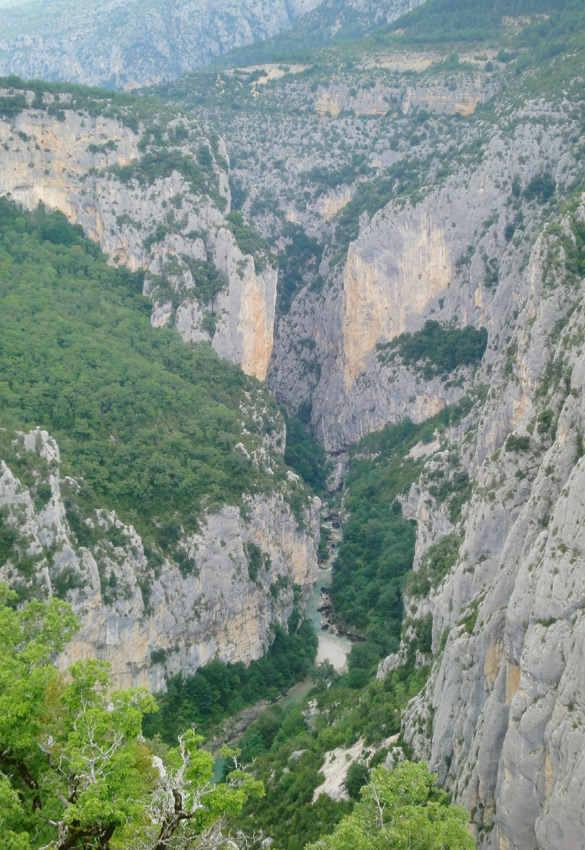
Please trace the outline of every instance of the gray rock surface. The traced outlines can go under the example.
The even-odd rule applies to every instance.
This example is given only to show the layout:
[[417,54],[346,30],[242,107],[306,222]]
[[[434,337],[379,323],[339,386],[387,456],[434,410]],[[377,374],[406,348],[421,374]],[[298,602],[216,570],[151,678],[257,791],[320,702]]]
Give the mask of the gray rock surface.
[[[82,103],[75,109],[66,95],[45,94],[42,108],[35,108],[33,92],[26,94],[30,106],[11,119],[0,120],[0,192],[33,210],[40,201],[50,208],[61,210],[72,222],[80,225],[88,237],[98,241],[113,263],[145,271],[145,289],[154,299],[153,325],[160,326],[174,324],[187,341],[209,340],[218,352],[261,380],[265,379],[273,342],[277,273],[269,264],[257,272],[253,258],[243,255],[225,221],[230,202],[225,145],[217,141],[209,169],[214,198],[193,187],[186,173],[175,170],[152,179],[126,179],[122,173],[153,153],[148,132],[157,119],[166,121],[166,134],[178,133],[179,142],[164,144],[165,156],[174,153],[203,172],[194,154],[202,145],[212,151],[206,135],[194,119],[154,114],[134,130],[124,124],[124,111],[108,116],[108,98],[102,102],[102,114],[89,115]],[[193,263],[213,263],[225,283],[213,298],[201,298],[193,277]],[[54,108],[63,105],[62,115]],[[1,90],[8,97],[15,92]]]
[[83,0],[39,1],[26,6],[23,10],[0,9],[0,75],[17,74],[26,79],[35,78],[70,81],[128,89],[176,78],[203,65],[230,49],[272,36],[289,27],[303,14],[318,5],[319,0],[106,0],[100,3],[87,3]]
[[[404,512],[418,523],[415,569],[423,569],[432,546],[452,534],[458,554],[453,564],[428,595],[407,598],[408,617],[433,619],[433,668],[425,689],[409,704],[404,723],[405,738],[472,814],[480,847],[492,850],[571,850],[585,845],[582,808],[585,683],[582,671],[585,602],[583,525],[585,384],[582,252],[575,223],[585,221],[584,209],[566,205],[581,172],[581,127],[570,103],[549,104],[543,99],[493,102],[472,121],[446,120],[480,106],[485,92],[478,64],[437,84],[435,58],[404,53],[369,71],[363,66],[312,90],[302,66],[267,78],[263,87],[246,72],[218,75],[203,113],[226,112],[232,173],[241,183],[243,209],[284,247],[288,238],[283,221],[319,238],[324,253],[318,269],[302,269],[291,307],[280,316],[268,374],[269,384],[289,409],[309,411],[314,430],[328,450],[338,452],[372,430],[407,416],[419,422],[467,394],[475,405],[463,421],[415,449],[426,462],[420,479],[403,498]],[[93,159],[83,163],[59,138],[70,130],[26,110],[2,136],[9,177],[0,170],[7,191],[32,206],[40,184],[45,201],[62,209],[132,267],[146,269],[157,300],[154,323],[174,323],[188,340],[202,337],[208,306],[196,300],[187,267],[179,266],[166,290],[157,278],[173,259],[209,260],[228,277],[228,287],[215,298],[215,347],[243,365],[246,351],[262,350],[247,362],[268,365],[265,329],[274,306],[273,270],[257,274],[253,258],[239,255],[219,205],[189,194],[179,172],[156,183],[157,195],[139,185],[121,183]],[[184,540],[203,572],[186,578],[165,564],[165,590],[154,581],[151,597],[175,642],[184,593],[197,608],[205,633],[190,619],[191,649],[163,642],[170,671],[202,662],[199,646],[233,659],[234,635],[217,615],[224,605],[249,652],[262,645],[266,596],[246,579],[243,541],[252,540],[268,552],[275,523],[288,531],[279,551],[288,553],[301,545],[285,508],[252,504],[252,526],[244,526],[232,507],[210,518],[197,539]],[[422,328],[429,318],[453,327],[486,327],[489,345],[480,365],[428,379],[420,365],[385,359],[379,346]],[[60,526],[57,501],[46,520],[4,469],[4,499],[17,521],[25,520],[39,555]],[[78,553],[65,530],[57,536],[59,569],[83,570],[87,588],[104,593],[98,557]],[[470,476],[470,486],[460,514],[453,516],[434,494],[431,476],[460,468]],[[177,193],[188,221],[145,250],[140,230],[153,236]],[[370,179],[383,200],[347,224],[342,213]],[[84,150],[120,132],[119,149],[106,157],[137,156],[133,132],[114,128],[81,140]],[[239,335],[251,291],[267,317],[246,346]],[[129,599],[117,596],[114,606],[129,605],[134,595],[130,552],[116,580],[129,586]],[[150,674],[142,630],[131,650],[145,661],[134,679],[144,682]],[[108,226],[99,230],[94,213],[79,199],[67,210],[67,197],[92,198],[91,208],[109,211]],[[218,190],[230,202],[221,156],[214,156]],[[325,170],[338,163],[339,183],[332,187],[315,168],[317,159]],[[405,659],[406,645],[379,668],[380,679]],[[551,197],[538,197],[529,188],[544,175],[551,182]],[[90,176],[91,166],[102,170],[89,192],[75,172]],[[229,119],[228,101],[236,91],[245,106]],[[229,592],[233,588],[255,605],[237,607]],[[40,571],[46,588],[54,584],[49,563]],[[63,152],[57,171],[45,148]],[[39,135],[35,121],[47,121],[48,136]],[[419,74],[416,84],[400,75],[407,69]],[[221,564],[224,576],[211,579],[214,564]],[[405,178],[395,176],[405,165],[414,170]],[[156,619],[157,648],[164,638]],[[123,635],[118,614],[112,631]]]
[[[357,239],[350,243],[346,261],[328,269],[326,256],[321,268],[326,281],[320,295],[309,289],[300,292],[287,316],[280,321],[269,374],[269,385],[291,410],[311,396],[313,426],[320,441],[331,451],[339,451],[371,431],[407,416],[419,423],[458,399],[469,385],[470,372],[429,381],[418,370],[381,361],[379,347],[404,333],[420,330],[429,318],[446,325],[485,327],[494,352],[508,335],[514,303],[522,298],[518,285],[494,285],[492,270],[497,267],[499,277],[512,274],[512,264],[521,262],[505,235],[514,181],[523,187],[552,160],[563,164],[569,171],[574,168],[565,139],[563,122],[552,122],[543,133],[533,110],[517,116],[513,133],[495,125],[481,161],[447,176],[417,202],[406,199],[389,203],[370,219],[363,215]],[[540,210],[533,204],[522,205],[524,229]],[[315,342],[307,356],[299,342],[307,338]],[[547,115],[550,107],[541,107]]]
[[[497,289],[503,298],[507,287],[524,294],[516,320],[507,346],[495,356],[490,371],[492,389],[464,430],[447,435],[446,444],[459,451],[473,479],[473,493],[456,528],[462,540],[456,565],[428,599],[410,598],[408,615],[415,618],[433,614],[434,669],[425,689],[410,705],[405,718],[405,736],[469,810],[478,828],[478,847],[555,850],[582,846],[585,835],[582,807],[585,779],[582,757],[585,733],[585,681],[582,674],[585,599],[583,526],[585,471],[583,459],[585,368],[582,352],[584,282],[564,268],[565,238],[573,239],[571,219],[567,216],[556,233],[543,226],[522,269],[511,258]],[[420,525],[415,567],[419,569],[426,550],[450,531],[428,491],[428,474],[441,457],[435,454],[428,462],[419,487],[412,491],[405,508]],[[381,678],[394,667],[396,657],[391,657],[379,668]],[[585,207],[574,214],[582,220]]]
[[[319,530],[319,499],[313,499],[304,513],[302,529],[287,503],[285,491],[245,498],[245,512],[229,505],[204,517],[199,534],[183,535],[180,545],[188,560],[188,571],[166,556],[154,562],[151,553],[134,527],[124,524],[113,511],[100,510],[84,520],[95,531],[96,542],[88,548],[79,545],[66,517],[64,499],[76,491],[76,481],[61,478],[59,449],[45,430],[13,435],[18,451],[38,457],[41,480],[49,484],[51,496],[42,508],[4,460],[0,460],[0,507],[7,523],[17,534],[17,551],[35,562],[33,572],[23,571],[22,558],[13,556],[0,567],[0,576],[26,598],[35,595],[59,595],[71,602],[82,626],[58,661],[64,667],[82,658],[98,658],[110,662],[114,681],[121,687],[144,685],[155,691],[163,689],[169,676],[180,671],[188,675],[212,659],[249,662],[261,656],[271,641],[271,624],[285,625],[295,603],[295,586],[301,590],[300,604],[310,593],[318,572],[316,552]],[[248,544],[255,544],[266,557],[254,581],[248,573]]]

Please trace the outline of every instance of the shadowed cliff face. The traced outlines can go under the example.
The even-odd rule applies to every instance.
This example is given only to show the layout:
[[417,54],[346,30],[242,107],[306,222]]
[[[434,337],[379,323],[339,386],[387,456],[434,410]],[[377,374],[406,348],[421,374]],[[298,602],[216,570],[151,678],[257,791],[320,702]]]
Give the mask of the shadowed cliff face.
[[[345,209],[328,225],[332,246],[325,249],[319,286],[301,287],[287,315],[280,318],[268,382],[281,401],[294,410],[310,401],[312,424],[320,440],[331,451],[340,451],[369,432],[407,416],[419,423],[459,398],[472,383],[470,370],[451,370],[441,375],[425,370],[424,363],[403,362],[400,357],[388,354],[404,333],[420,332],[429,319],[446,326],[486,328],[491,345],[497,349],[508,335],[514,309],[523,297],[498,283],[527,239],[520,248],[511,242],[517,220],[525,231],[542,215],[542,205],[531,200],[528,187],[538,182],[542,173],[549,172],[551,182],[571,182],[560,175],[565,166],[572,177],[577,173],[573,143],[566,138],[575,128],[563,110],[547,105],[532,105],[499,125],[497,117],[478,127],[481,138],[481,151],[470,164],[455,145],[429,165],[421,159],[413,191],[388,203],[372,216],[362,212],[356,234],[344,250],[332,256],[340,244],[336,240]],[[450,172],[439,180],[436,176],[437,163],[448,163]],[[465,127],[465,145],[473,144],[474,126]],[[303,340],[312,340],[311,346],[298,344]],[[359,184],[353,188],[354,199],[359,191]]]

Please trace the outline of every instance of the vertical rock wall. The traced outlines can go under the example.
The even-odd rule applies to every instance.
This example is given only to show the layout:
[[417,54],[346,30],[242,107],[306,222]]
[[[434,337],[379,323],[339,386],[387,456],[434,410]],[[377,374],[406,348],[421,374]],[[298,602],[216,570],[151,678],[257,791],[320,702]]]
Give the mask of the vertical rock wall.
[[[132,164],[144,156],[143,129],[137,134],[118,119],[70,109],[65,96],[62,118],[46,109],[27,108],[11,120],[0,120],[0,191],[31,210],[41,201],[49,208],[61,210],[72,222],[81,226],[88,237],[97,241],[113,262],[146,272],[146,285],[156,302],[152,323],[160,327],[174,322],[184,339],[192,341],[209,339],[217,352],[241,366],[246,373],[264,381],[272,350],[276,295],[277,272],[269,265],[261,272],[256,272],[253,257],[245,256],[238,247],[217,202],[195,191],[179,170],[150,182],[120,179],[118,169]],[[212,262],[225,277],[225,287],[210,301],[201,301],[189,265],[190,261]],[[191,134],[188,145],[175,147],[180,156],[192,156],[192,148],[206,141],[196,122],[177,119],[175,124]],[[226,173],[215,163],[215,178],[224,206],[229,212],[229,192]],[[227,154],[220,142],[218,159]],[[28,103],[33,107],[33,93],[27,94]],[[206,315],[214,317],[211,325],[205,322]],[[58,105],[51,94],[44,99]]]
[[[427,760],[471,812],[478,829],[478,846],[498,850],[558,850],[582,846],[585,836],[582,806],[585,778],[582,755],[585,744],[585,679],[582,672],[585,632],[585,543],[583,539],[585,469],[582,446],[585,423],[585,366],[581,344],[585,333],[584,282],[565,268],[566,239],[575,240],[569,217],[561,221],[560,234],[544,229],[531,250],[529,262],[501,280],[499,286],[522,293],[519,312],[505,348],[492,354],[490,391],[468,433],[451,434],[451,450],[459,451],[473,478],[473,494],[455,531],[463,536],[456,565],[426,602],[413,596],[408,605],[411,617],[433,613],[434,670],[424,692],[411,703],[406,720],[406,734],[418,756]],[[420,527],[416,567],[420,566],[426,550],[452,528],[427,508],[432,502],[423,473],[422,486],[408,506]],[[576,215],[583,220],[583,205]]]

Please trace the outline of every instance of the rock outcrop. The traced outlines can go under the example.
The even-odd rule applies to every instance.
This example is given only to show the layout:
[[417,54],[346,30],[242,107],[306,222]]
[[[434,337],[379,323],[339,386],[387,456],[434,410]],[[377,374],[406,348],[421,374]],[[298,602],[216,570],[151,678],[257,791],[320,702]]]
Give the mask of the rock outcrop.
[[[444,405],[459,399],[470,373],[427,380],[419,369],[384,360],[383,347],[405,332],[419,331],[430,318],[445,325],[485,327],[491,340],[503,340],[519,291],[498,285],[499,277],[506,272],[515,254],[509,240],[512,201],[554,158],[574,170],[561,121],[542,133],[532,110],[520,118],[512,135],[495,126],[481,158],[470,168],[463,168],[435,182],[434,188],[421,199],[403,198],[389,203],[372,217],[361,216],[358,237],[350,243],[346,260],[333,266],[325,258],[320,269],[326,281],[320,294],[309,288],[299,293],[288,315],[280,321],[268,382],[280,399],[293,410],[310,398],[314,431],[329,451],[338,451],[376,429],[407,416],[417,423],[437,413]],[[523,228],[539,213],[538,205],[520,202]],[[309,337],[316,342],[309,352],[303,350],[298,341]]]
[[[0,192],[31,210],[39,203],[61,211],[90,238],[98,242],[114,263],[145,272],[145,289],[155,300],[153,323],[159,327],[174,323],[185,340],[209,339],[220,354],[238,364],[248,374],[265,379],[273,343],[277,272],[268,262],[259,271],[252,257],[240,251],[226,218],[230,202],[225,145],[219,140],[209,141],[195,120],[167,114],[166,135],[161,133],[157,108],[142,122],[122,109],[117,112],[107,98],[100,99],[98,114],[91,114],[82,98],[77,105],[69,95],[25,93],[27,105],[12,118],[0,120]],[[22,96],[20,92],[1,90],[6,98]],[[165,150],[153,146],[153,138],[159,139]],[[161,157],[162,167],[156,166],[156,156]]]
[[[61,476],[59,448],[45,431],[14,435],[13,443],[17,452],[29,456],[29,463],[39,463],[35,482],[49,488],[42,505],[5,462],[0,459],[0,507],[5,525],[16,534],[15,553],[0,567],[0,576],[27,598],[32,594],[57,595],[70,601],[82,624],[60,659],[62,667],[82,658],[97,658],[109,661],[115,682],[122,687],[144,685],[155,691],[163,689],[169,676],[180,671],[187,675],[215,657],[229,663],[258,659],[270,644],[272,623],[285,626],[295,604],[303,604],[318,575],[316,551],[319,532],[319,500],[315,498],[304,508],[301,526],[287,502],[287,490],[246,497],[241,509],[230,505],[205,515],[196,534],[183,534],[179,546],[184,556],[180,564],[171,556],[153,555],[152,545],[143,540],[132,526],[124,524],[114,512],[100,509],[83,520],[92,530],[95,543],[81,547],[68,521],[65,504],[77,493],[77,482]],[[249,567],[252,552],[260,553],[261,564],[256,572]],[[289,487],[296,487],[293,473]]]
[[[406,51],[377,64],[336,72],[325,86],[321,68],[296,67],[259,85],[262,69],[240,69],[185,83],[193,106],[228,132],[232,187],[227,183],[227,149],[174,112],[168,122],[179,159],[198,148],[207,189],[194,189],[190,169],[170,168],[169,174],[145,174],[157,123],[143,121],[136,132],[113,115],[99,117],[50,94],[22,109],[0,127],[0,189],[30,207],[40,200],[64,211],[121,263],[146,272],[146,287],[155,299],[154,324],[174,324],[186,340],[211,339],[215,349],[267,383],[289,410],[303,412],[322,444],[335,454],[366,434],[407,417],[418,423],[467,396],[465,418],[410,451],[424,466],[420,480],[402,498],[404,513],[418,523],[415,570],[428,579],[429,593],[411,588],[406,600],[408,619],[403,648],[380,665],[380,679],[405,660],[413,622],[432,617],[433,653],[430,680],[406,710],[403,737],[470,812],[484,850],[563,850],[583,845],[585,682],[582,672],[585,604],[583,515],[585,410],[584,301],[585,201],[581,193],[582,103],[573,104],[568,81],[557,103],[522,90],[522,64],[505,79],[516,90],[485,105],[499,60],[490,53],[455,61]],[[306,589],[314,578],[317,503],[311,503],[300,530],[283,493],[246,499],[243,512],[232,506],[206,515],[198,534],[184,535],[181,544],[189,568],[168,558],[155,568],[144,559],[144,541],[109,510],[87,518],[106,538],[90,551],[73,540],[58,488],[76,484],[59,480],[57,450],[46,435],[24,437],[27,452],[39,443],[51,470],[49,503],[39,507],[25,485],[4,464],[0,492],[8,522],[25,530],[25,554],[38,560],[45,591],[63,589],[92,628],[81,632],[71,657],[93,652],[113,660],[119,680],[160,686],[166,673],[192,669],[212,657],[249,660],[262,652],[271,620],[283,621],[293,604],[295,583]],[[430,320],[449,330],[485,329],[488,345],[481,359],[445,370],[426,368],[428,359],[402,356],[399,340],[423,330]],[[245,211],[290,259],[288,303],[281,310],[273,346],[277,278],[269,254],[244,255],[228,212],[232,189]],[[468,476],[458,512],[452,512],[432,482],[447,478],[456,467]],[[431,571],[428,559],[447,541],[449,557]],[[3,572],[17,586],[30,580],[8,562]],[[259,570],[248,570],[250,547],[263,554]]]
[[[549,850],[582,845],[584,826],[580,804],[585,783],[581,754],[585,741],[585,688],[580,661],[583,651],[585,591],[583,580],[583,450],[585,373],[581,342],[585,329],[583,310],[583,279],[568,258],[576,248],[585,216],[583,198],[580,207],[563,218],[557,231],[541,227],[527,263],[511,249],[497,290],[518,314],[503,346],[490,354],[476,381],[485,382],[489,371],[491,390],[475,415],[446,438],[439,452],[433,455],[405,507],[420,525],[415,568],[422,569],[430,546],[452,532],[459,536],[458,555],[451,571],[426,600],[415,595],[409,599],[410,617],[433,616],[434,667],[424,692],[409,705],[404,730],[418,757],[427,759],[458,800],[468,807],[478,828],[479,847],[520,850],[531,846]],[[454,527],[430,493],[427,474],[446,462],[445,446],[459,455],[473,479],[473,492],[461,519]],[[386,671],[396,662],[388,658]]]

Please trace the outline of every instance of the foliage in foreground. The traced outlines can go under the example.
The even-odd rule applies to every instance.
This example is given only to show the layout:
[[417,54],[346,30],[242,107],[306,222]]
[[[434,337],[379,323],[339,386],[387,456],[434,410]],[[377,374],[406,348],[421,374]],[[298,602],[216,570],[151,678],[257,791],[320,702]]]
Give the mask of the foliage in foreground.
[[221,846],[220,824],[224,815],[237,813],[249,797],[261,795],[262,785],[238,769],[231,773],[227,784],[212,784],[213,755],[198,749],[203,739],[191,731],[184,732],[176,746],[157,758],[140,737],[143,714],[157,710],[153,698],[144,689],[114,690],[105,664],[92,660],[74,664],[66,677],[55,669],[52,660],[78,626],[69,606],[53,599],[48,604],[33,600],[20,610],[13,609],[14,595],[0,584],[0,845],[7,850],[74,850],[81,847],[96,850],[158,850],[194,847],[204,835],[214,834],[214,846]]
[[349,747],[361,738],[371,752],[377,751],[369,766],[380,764],[385,755],[384,740],[400,732],[402,713],[409,700],[417,694],[426,682],[429,668],[415,668],[412,656],[406,665],[395,670],[383,681],[374,680],[360,690],[347,686],[353,674],[339,676],[329,664],[320,665],[313,674],[315,689],[308,695],[312,705],[292,706],[286,711],[275,705],[247,729],[240,743],[243,762],[254,762],[254,774],[265,783],[265,796],[246,806],[239,821],[240,825],[272,837],[276,846],[286,850],[301,850],[305,845],[332,831],[341,818],[351,811],[351,803],[334,801],[322,792],[313,804],[314,793],[325,777],[320,771],[326,753],[339,747]]
[[[263,808],[263,784],[238,768],[233,751],[221,752],[231,760],[227,782],[212,783],[213,756],[199,748],[203,739],[190,730],[180,735],[176,747],[156,746],[156,754],[140,735],[143,716],[157,709],[152,697],[145,689],[113,690],[106,664],[93,660],[77,662],[63,675],[53,665],[53,660],[79,626],[68,604],[54,599],[47,603],[35,600],[16,610],[15,594],[0,584],[0,846],[6,850],[154,850],[227,846],[223,827],[244,809],[243,830],[259,826],[251,814],[260,806],[270,821],[265,826],[285,827],[280,837],[292,848],[302,848],[304,834],[314,841],[346,815],[330,836],[321,839],[313,848],[344,850],[351,839],[353,848],[412,847],[421,850],[470,850],[473,846],[463,809],[452,809],[424,765],[401,765],[392,773],[377,767],[354,812],[348,815],[349,804],[336,804],[322,794],[315,805],[311,801],[321,759],[319,747],[313,747],[302,713],[296,709],[284,715],[281,725],[267,715],[257,722],[253,735],[273,741],[287,756],[288,772],[280,767],[277,773],[304,794],[293,821],[285,822],[281,801]],[[338,743],[336,729],[322,724],[318,736],[327,750]],[[289,742],[306,746],[295,760],[290,758]],[[339,694],[322,692],[337,705]],[[273,772],[270,784],[278,782]]]
[[448,795],[434,785],[435,778],[424,764],[405,762],[398,765],[391,772],[380,766],[374,770],[370,783],[361,790],[361,799],[352,813],[344,818],[330,835],[307,847],[308,850],[424,850],[473,850],[475,843],[467,825],[468,817],[464,808],[449,805]]

